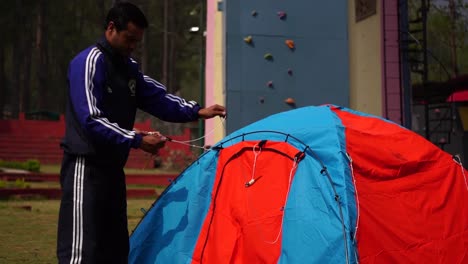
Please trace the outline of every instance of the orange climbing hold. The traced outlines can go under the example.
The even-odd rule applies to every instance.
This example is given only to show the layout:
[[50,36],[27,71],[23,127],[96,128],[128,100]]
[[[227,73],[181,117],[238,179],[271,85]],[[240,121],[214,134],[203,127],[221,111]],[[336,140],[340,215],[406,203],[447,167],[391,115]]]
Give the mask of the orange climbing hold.
[[295,100],[292,98],[287,98],[285,101],[285,103],[291,105],[295,104]]
[[293,40],[286,40],[285,43],[288,47],[289,49],[293,49],[295,48],[295,44]]

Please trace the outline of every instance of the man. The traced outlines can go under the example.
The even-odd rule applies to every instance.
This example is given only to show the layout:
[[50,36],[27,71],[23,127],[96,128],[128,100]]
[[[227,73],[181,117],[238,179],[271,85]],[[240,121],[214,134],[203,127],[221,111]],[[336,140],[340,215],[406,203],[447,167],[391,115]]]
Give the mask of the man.
[[132,131],[137,107],[163,120],[173,122],[185,122],[225,115],[225,108],[217,104],[203,109],[196,103],[167,93],[164,86],[139,71],[137,63],[129,57],[143,37],[144,30],[148,25],[145,15],[134,5],[129,3],[119,3],[110,9],[106,20],[105,35],[99,42],[78,54],[70,63],[68,74],[69,98],[66,114],[66,133],[61,145],[64,151],[61,173],[62,198],[61,202],[58,227],[57,256],[60,263],[127,263],[129,246],[126,209],[126,193],[125,176],[123,170],[130,148],[138,148],[150,153],[155,153],[165,144],[165,138],[158,134],[149,134]]

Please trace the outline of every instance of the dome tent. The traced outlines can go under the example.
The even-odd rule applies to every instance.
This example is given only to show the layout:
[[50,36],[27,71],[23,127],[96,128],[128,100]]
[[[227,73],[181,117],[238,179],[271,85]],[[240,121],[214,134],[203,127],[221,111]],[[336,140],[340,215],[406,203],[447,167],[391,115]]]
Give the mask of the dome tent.
[[336,106],[302,107],[301,108],[273,115],[236,131],[218,143],[190,166],[168,187],[142,219],[130,238],[129,263],[396,263],[400,262],[435,263],[466,263],[468,259],[468,188],[466,181],[466,172],[458,161],[415,133],[383,119]]

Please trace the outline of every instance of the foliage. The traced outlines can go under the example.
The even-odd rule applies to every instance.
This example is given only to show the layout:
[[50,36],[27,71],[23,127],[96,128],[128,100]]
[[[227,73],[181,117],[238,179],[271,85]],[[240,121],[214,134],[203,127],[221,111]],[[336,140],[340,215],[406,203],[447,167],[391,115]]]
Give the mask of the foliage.
[[22,179],[16,179],[14,186],[16,188],[24,189],[25,188],[30,188],[30,185],[26,182],[24,178],[20,178]]
[[[428,59],[428,66],[429,70],[428,77],[429,81],[445,81],[450,78],[468,72],[468,3],[463,0],[443,0],[439,1],[430,1],[430,6],[428,7],[427,20],[427,39]],[[410,0],[408,3],[410,20],[416,19],[420,13],[421,0]],[[413,76],[414,82],[420,82],[420,76]],[[412,48],[419,46],[414,44]],[[419,28],[411,28],[414,30]]]
[[32,187],[30,185],[30,184],[25,181],[24,178],[20,178],[22,179],[16,179],[16,181],[12,182],[1,180],[0,181],[0,189],[6,188],[25,189]]
[[[19,112],[44,111],[63,113],[66,100],[66,84],[68,63],[77,53],[96,42],[103,34],[104,20],[108,10],[116,0],[72,0],[68,1],[26,0],[0,1],[0,21],[3,26],[4,32],[0,49],[0,118],[16,118]],[[190,35],[188,28],[200,25],[204,20],[204,12],[199,12],[202,7],[199,0],[161,1],[139,0],[130,0],[143,10],[150,24],[145,33],[145,38],[140,48],[133,54],[140,63],[144,72],[167,85],[169,92],[178,93],[190,100],[200,100],[200,58],[203,45],[203,35]]]
[[0,160],[0,167],[6,168],[17,169],[25,170],[33,172],[39,172],[40,170],[40,162],[37,160],[33,159],[22,162],[18,161],[10,161]]
[[[428,39],[429,47],[441,61],[452,75],[457,75],[463,72],[468,72],[467,53],[468,36],[467,32],[468,28],[468,5],[461,0],[452,0],[454,5],[451,9],[448,0],[440,3],[432,3],[432,5],[429,13],[428,26]],[[437,72],[433,70],[433,76],[439,76],[439,80],[447,76],[442,76]]]

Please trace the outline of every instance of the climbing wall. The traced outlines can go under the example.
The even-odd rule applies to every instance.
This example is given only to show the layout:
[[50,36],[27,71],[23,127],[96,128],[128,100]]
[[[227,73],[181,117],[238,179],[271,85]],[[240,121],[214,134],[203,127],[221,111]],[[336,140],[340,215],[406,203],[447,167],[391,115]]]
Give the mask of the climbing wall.
[[347,21],[347,1],[330,0],[324,1],[297,0],[293,1],[281,0],[227,0],[222,4],[226,20],[226,104],[229,114],[227,121],[227,133],[231,132],[269,115],[297,107],[330,103],[345,106],[349,105],[349,87]]

